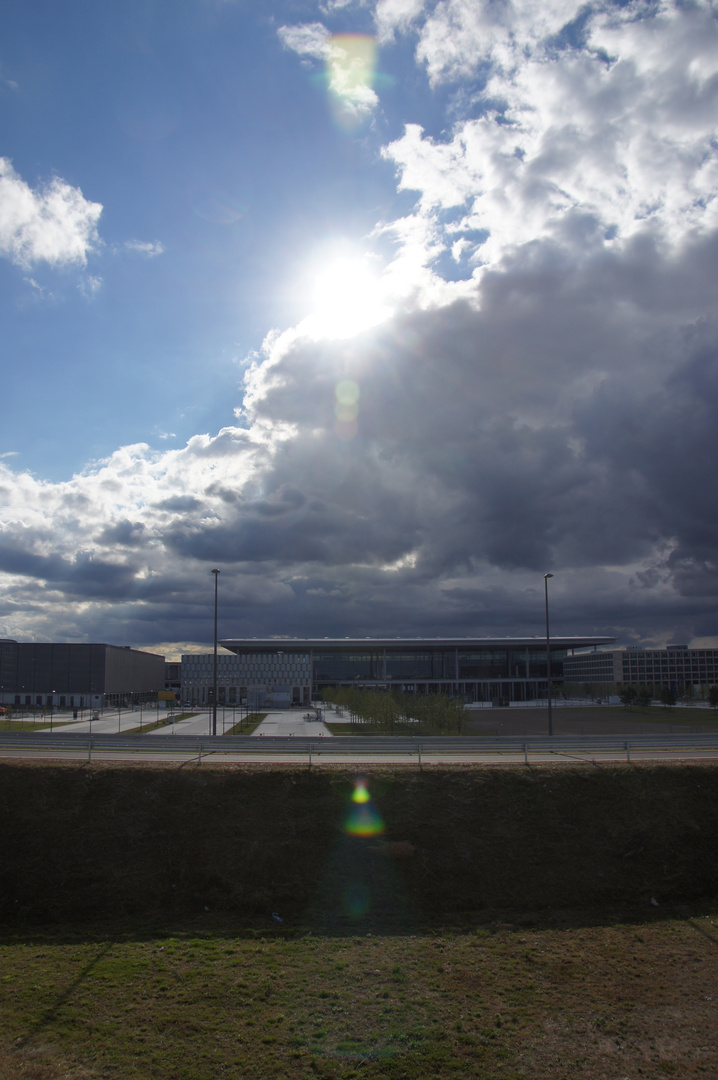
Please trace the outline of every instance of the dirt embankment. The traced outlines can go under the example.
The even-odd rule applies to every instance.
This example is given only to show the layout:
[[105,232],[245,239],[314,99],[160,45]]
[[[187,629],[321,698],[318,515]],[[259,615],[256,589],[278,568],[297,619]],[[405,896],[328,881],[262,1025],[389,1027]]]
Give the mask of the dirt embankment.
[[286,927],[339,928],[372,917],[378,927],[439,924],[453,915],[499,909],[528,912],[557,908],[578,910],[618,904],[666,905],[707,900],[718,895],[718,766],[707,765],[405,770],[380,769],[365,774],[370,803],[354,802],[356,775],[347,771],[244,768],[195,768],[38,765],[0,764],[0,918],[5,925],[69,923],[124,918],[180,918],[208,911],[245,921],[280,913]]

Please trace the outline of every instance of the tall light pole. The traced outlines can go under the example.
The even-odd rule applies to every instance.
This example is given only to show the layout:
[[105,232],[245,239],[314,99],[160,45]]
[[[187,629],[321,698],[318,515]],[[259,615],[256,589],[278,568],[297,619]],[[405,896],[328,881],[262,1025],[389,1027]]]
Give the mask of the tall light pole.
[[214,592],[214,642],[213,665],[213,691],[212,714],[212,735],[216,736],[217,732],[217,698],[218,692],[217,661],[217,650],[218,646],[217,635],[218,590],[218,581],[219,569],[212,569],[212,573],[215,581]]
[[548,701],[548,732],[549,736],[553,736],[552,713],[552,688],[551,665],[550,639],[549,620],[548,585],[548,579],[552,578],[554,574],[548,573],[544,575],[545,591],[546,638],[547,679]]

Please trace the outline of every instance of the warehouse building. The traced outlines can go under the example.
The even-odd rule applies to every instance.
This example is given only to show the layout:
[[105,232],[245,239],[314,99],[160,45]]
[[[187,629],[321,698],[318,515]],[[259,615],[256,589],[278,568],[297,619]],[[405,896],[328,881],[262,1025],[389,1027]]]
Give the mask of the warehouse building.
[[64,643],[24,643],[5,638],[0,643],[0,703],[24,707],[86,708],[118,705],[127,706],[155,700],[158,692],[163,690],[165,679],[164,656],[106,644]]

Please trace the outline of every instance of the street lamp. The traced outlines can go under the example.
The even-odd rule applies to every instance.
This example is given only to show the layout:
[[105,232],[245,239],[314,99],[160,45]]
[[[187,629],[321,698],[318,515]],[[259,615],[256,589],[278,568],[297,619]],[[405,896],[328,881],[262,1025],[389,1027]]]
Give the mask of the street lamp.
[[217,637],[218,586],[218,581],[219,569],[212,569],[212,573],[215,581],[214,590],[214,642],[213,665],[213,691],[212,714],[212,735],[216,736],[217,732],[217,696],[218,692],[217,681],[217,650],[218,646]]
[[547,679],[548,701],[548,732],[549,736],[553,736],[552,713],[552,704],[551,700],[552,694],[551,661],[550,642],[549,619],[548,586],[548,579],[552,578],[554,574],[548,573],[544,575],[545,591],[546,634]]

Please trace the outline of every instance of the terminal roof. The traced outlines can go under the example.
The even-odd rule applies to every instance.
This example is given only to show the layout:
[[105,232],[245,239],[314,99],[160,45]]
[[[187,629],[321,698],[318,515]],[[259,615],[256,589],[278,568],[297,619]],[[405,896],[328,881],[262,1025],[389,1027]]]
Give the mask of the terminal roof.
[[[318,652],[331,653],[381,649],[409,651],[421,651],[434,648],[446,648],[468,650],[507,649],[546,649],[546,637],[493,637],[471,638],[465,637],[405,638],[401,637],[387,638],[362,637],[358,638],[283,638],[279,637],[257,638],[223,639],[219,644],[227,650],[240,654],[279,652],[296,653]],[[551,647],[556,650],[593,648],[615,642],[615,638],[590,636],[550,636]]]

